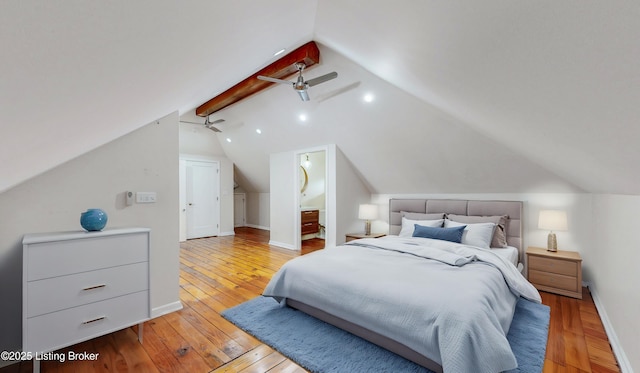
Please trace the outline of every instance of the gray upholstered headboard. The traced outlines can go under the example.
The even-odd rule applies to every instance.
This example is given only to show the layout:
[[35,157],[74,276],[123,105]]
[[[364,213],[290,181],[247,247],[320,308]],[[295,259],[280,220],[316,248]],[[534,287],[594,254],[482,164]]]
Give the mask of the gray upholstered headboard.
[[497,201],[475,200],[431,199],[390,199],[389,204],[389,234],[396,235],[400,232],[401,228],[402,218],[401,212],[432,213],[445,213],[472,216],[494,216],[507,215],[509,218],[506,231],[508,245],[518,248],[520,255],[520,261],[524,262],[523,243],[523,232],[522,227],[523,205],[523,201]]

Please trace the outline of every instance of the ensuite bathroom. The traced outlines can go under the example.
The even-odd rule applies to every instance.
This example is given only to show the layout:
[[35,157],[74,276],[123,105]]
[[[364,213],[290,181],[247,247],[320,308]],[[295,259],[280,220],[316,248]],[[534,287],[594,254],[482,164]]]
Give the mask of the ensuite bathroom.
[[300,168],[299,172],[300,178],[300,199],[301,221],[301,237],[302,241],[317,238],[324,239],[325,235],[325,221],[326,172],[326,151],[318,151],[314,152],[304,153],[300,155]]

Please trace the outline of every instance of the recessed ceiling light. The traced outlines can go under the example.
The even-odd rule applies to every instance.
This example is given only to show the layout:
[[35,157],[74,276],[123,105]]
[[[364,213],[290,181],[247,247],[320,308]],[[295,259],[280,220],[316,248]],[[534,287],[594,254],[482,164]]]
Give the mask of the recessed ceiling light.
[[369,93],[368,93],[363,96],[363,100],[366,102],[372,102],[374,99],[375,98],[373,94]]
[[259,129],[256,129],[256,133],[260,134],[263,132]]
[[305,114],[300,114],[299,116],[299,120],[303,122],[307,120],[307,115]]
[[226,140],[229,144],[231,141],[231,139],[230,138],[226,138]]
[[287,49],[283,48],[273,54],[273,56],[277,56],[285,52],[285,50]]

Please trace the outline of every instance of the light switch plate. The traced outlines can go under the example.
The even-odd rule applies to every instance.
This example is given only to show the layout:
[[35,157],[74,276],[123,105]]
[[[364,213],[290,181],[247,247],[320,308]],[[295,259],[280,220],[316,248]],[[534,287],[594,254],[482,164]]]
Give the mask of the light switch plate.
[[157,200],[157,193],[155,192],[137,192],[136,195],[136,202],[139,203],[155,203]]

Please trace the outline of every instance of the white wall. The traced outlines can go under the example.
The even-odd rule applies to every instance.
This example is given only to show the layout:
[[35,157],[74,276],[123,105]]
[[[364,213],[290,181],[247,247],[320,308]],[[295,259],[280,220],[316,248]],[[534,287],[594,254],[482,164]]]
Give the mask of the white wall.
[[[640,211],[640,196],[629,196],[605,194],[598,194],[593,197],[593,223],[594,243],[590,249],[589,257],[598,266],[593,266],[590,275],[591,286],[597,295],[596,304],[601,315],[606,317],[611,324],[604,326],[615,330],[615,337],[608,333],[623,372],[640,371],[640,319],[638,315],[640,308],[640,292],[638,288],[640,281],[640,272],[637,267],[640,260],[640,235],[638,235],[638,211]],[[626,358],[621,357],[621,351],[616,351],[617,344],[623,348]]]
[[295,205],[295,196],[299,193],[298,184],[295,171],[298,164],[294,152],[283,152],[270,155],[270,244],[294,250],[296,247],[296,228],[296,214],[299,214],[299,210]]
[[[179,127],[179,145],[180,153],[214,157],[226,157],[226,155],[215,132],[206,128],[202,125],[180,122]],[[184,120],[195,121],[204,121],[203,118],[197,117],[197,119],[187,116]]]
[[353,166],[339,148],[337,152],[336,186],[337,190],[336,196],[337,200],[336,205],[336,217],[337,221],[336,244],[341,244],[345,242],[345,235],[348,233],[364,233],[364,221],[358,219],[359,205],[371,202],[371,194],[367,187],[357,175]]
[[[79,223],[80,213],[89,208],[103,208],[108,214],[107,229],[113,227],[138,226],[151,228],[151,306],[154,315],[181,308],[178,293],[178,199],[178,113],[172,113],[129,134],[72,160],[0,194],[0,292],[0,296],[3,301],[0,310],[0,350],[21,350],[22,236],[26,233],[81,230]],[[125,191],[156,191],[158,200],[155,204],[137,204],[125,206]]]
[[247,226],[249,227],[268,230],[270,229],[270,193],[247,193]]

